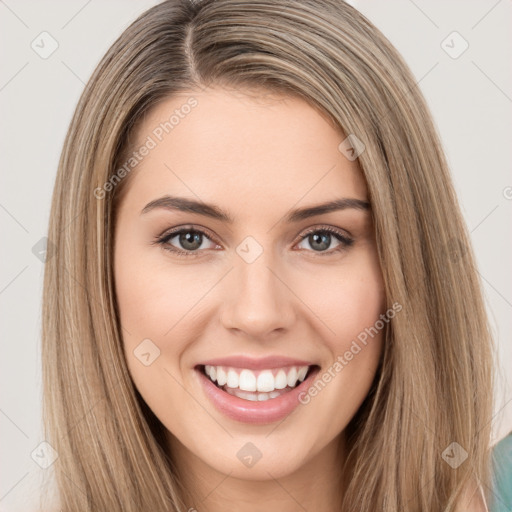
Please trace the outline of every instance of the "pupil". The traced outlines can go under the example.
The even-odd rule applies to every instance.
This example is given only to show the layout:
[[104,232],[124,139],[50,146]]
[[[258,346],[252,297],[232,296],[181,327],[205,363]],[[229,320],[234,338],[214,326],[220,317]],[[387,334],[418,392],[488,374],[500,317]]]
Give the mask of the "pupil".
[[324,250],[328,248],[330,244],[329,245],[330,239],[330,234],[324,233],[320,234],[316,234],[310,235],[311,236],[309,237],[313,239],[313,243],[311,243],[311,247],[315,248],[315,244],[320,240],[320,247],[316,247],[322,250]]
[[190,250],[198,249],[201,244],[201,234],[191,231],[180,235],[180,242],[185,249]]

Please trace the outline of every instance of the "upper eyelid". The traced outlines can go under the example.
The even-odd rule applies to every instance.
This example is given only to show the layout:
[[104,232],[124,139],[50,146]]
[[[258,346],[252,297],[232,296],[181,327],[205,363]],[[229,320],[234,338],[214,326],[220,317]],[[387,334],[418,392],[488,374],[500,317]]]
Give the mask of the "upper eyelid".
[[158,240],[162,240],[169,237],[173,238],[175,236],[181,232],[186,231],[191,231],[200,232],[208,236],[208,238],[216,243],[220,244],[216,239],[216,237],[211,235],[211,231],[209,229],[202,226],[192,225],[185,225],[180,227],[172,228],[163,232],[159,237],[158,235]]
[[[192,231],[199,232],[205,235],[213,242],[219,245],[221,245],[215,236],[212,236],[210,230],[204,226],[188,224],[183,226],[172,228],[166,231],[156,239],[160,240],[171,239],[182,231]],[[297,236],[300,238],[299,242],[311,233],[325,230],[335,235],[338,231],[346,233],[346,238],[352,239],[353,235],[348,231],[342,228],[326,225],[328,224],[319,224],[305,229]]]
[[314,226],[310,228],[306,228],[306,231],[302,231],[303,235],[298,235],[301,236],[307,235],[310,233],[320,231],[326,231],[334,234],[339,231],[344,232],[348,238],[353,238],[353,235],[347,230],[342,228],[330,226],[325,224],[321,225]]

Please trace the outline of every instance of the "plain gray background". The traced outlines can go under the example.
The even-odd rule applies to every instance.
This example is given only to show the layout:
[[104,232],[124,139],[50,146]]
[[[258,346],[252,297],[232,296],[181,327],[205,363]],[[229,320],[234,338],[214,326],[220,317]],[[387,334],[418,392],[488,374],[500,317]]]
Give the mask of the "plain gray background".
[[[1,230],[0,305],[2,334],[0,420],[1,434],[0,511],[36,510],[39,482],[47,469],[40,468],[30,456],[43,440],[40,425],[41,380],[40,361],[40,314],[43,264],[37,256],[37,244],[46,233],[52,190],[65,133],[82,89],[99,60],[118,36],[138,15],[157,2],[148,0],[31,1],[0,0],[2,63],[0,70],[1,148],[0,224]],[[351,2],[377,26],[400,51],[411,68],[430,106],[443,143],[473,242],[499,352],[500,371],[493,424],[494,442],[512,429],[512,349],[510,343],[512,322],[511,241],[512,178],[510,174],[512,129],[511,31],[512,5],[510,0],[433,1],[421,0],[362,0]],[[39,54],[50,50],[53,39],[59,47],[49,56]]]

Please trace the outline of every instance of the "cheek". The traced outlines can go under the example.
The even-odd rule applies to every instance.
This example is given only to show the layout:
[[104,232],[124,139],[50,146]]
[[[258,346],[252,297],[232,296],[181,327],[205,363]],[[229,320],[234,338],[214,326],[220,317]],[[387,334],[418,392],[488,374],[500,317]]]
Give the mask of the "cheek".
[[[132,271],[128,272],[130,263],[119,267],[116,273],[116,293],[122,325],[125,329],[124,334],[131,333],[134,342],[141,336],[153,339],[167,349],[170,344],[176,350],[180,345],[180,339],[186,339],[188,334],[192,335],[191,331],[200,330],[201,324],[202,299],[212,287],[218,279],[214,272],[193,272],[192,267],[164,268],[141,263],[140,265],[133,265]],[[130,340],[130,334],[125,338]]]
[[354,265],[352,272],[341,275],[338,280],[329,285],[320,307],[320,300],[317,304],[329,329],[323,339],[329,353],[315,381],[300,399],[306,407],[306,413],[312,422],[327,425],[325,432],[326,438],[333,438],[343,430],[360,407],[368,393],[374,380],[382,352],[384,332],[388,322],[384,322],[381,315],[385,314],[385,296],[379,267],[375,265],[362,265],[358,271]]
[[132,234],[121,229],[118,235],[118,239],[114,253],[114,273],[116,297],[119,313],[124,348],[128,365],[134,377],[144,368],[136,356],[140,347],[145,346],[144,353],[150,352],[150,359],[157,357],[151,367],[160,366],[163,349],[162,341],[164,334],[170,330],[175,322],[173,316],[179,307],[178,302],[179,293],[164,293],[169,283],[162,279],[161,272],[147,259],[148,248],[142,247]]
[[200,290],[197,290],[197,284],[190,280],[191,274],[183,271],[184,267],[170,265],[162,255],[163,250],[158,247],[150,246],[148,242],[142,242],[136,238],[137,234],[132,234],[121,228],[114,255],[115,283],[116,297],[125,340],[134,343],[146,338],[154,339],[156,343],[160,342],[186,312],[187,305],[198,299]]
[[[321,331],[325,333],[323,340],[328,349],[329,357],[324,362],[322,372],[319,376],[320,382],[317,390],[312,390],[312,396],[321,389],[324,399],[322,403],[327,406],[326,415],[333,415],[327,404],[335,403],[342,393],[345,402],[344,407],[339,409],[339,423],[344,424],[353,415],[366,395],[374,378],[382,351],[382,342],[386,326],[389,321],[383,321],[381,315],[385,314],[385,294],[381,270],[375,250],[360,251],[355,258],[334,272],[330,268],[330,273],[323,276],[317,274],[317,284],[323,284],[312,297],[311,304],[328,328]],[[324,392],[324,386],[329,389]]]
[[128,272],[129,264],[119,266],[116,275],[116,293],[122,322],[127,331],[141,331],[147,329],[146,336],[151,336],[161,337],[164,332],[172,327],[173,313],[179,305],[178,299],[179,295],[175,293],[164,293],[164,283],[155,271],[149,271],[145,265],[138,266],[134,265],[132,271]]
[[349,349],[352,341],[357,339],[362,340],[369,329],[374,326],[383,312],[384,306],[384,294],[378,276],[367,275],[364,279],[347,284],[341,299],[341,304],[337,311],[335,329],[337,333],[336,353],[344,352]]
[[[216,275],[211,271],[198,271],[194,265],[170,264],[159,248],[141,247],[139,242],[120,237],[120,242],[115,252],[114,262],[115,268],[115,288],[121,326],[125,356],[130,370],[139,390],[147,389],[152,392],[159,384],[169,387],[169,373],[181,380],[185,362],[184,356],[192,340],[199,339],[206,320],[201,316],[202,308],[201,299],[215,283]],[[137,357],[138,353],[147,353],[159,355],[149,367],[145,367]]]
[[[144,400],[161,421],[165,420],[163,412],[170,417],[174,417],[187,406],[181,385],[182,377],[180,365],[181,355],[184,351],[189,337],[184,335],[183,328],[190,324],[179,319],[187,320],[184,296],[188,290],[179,269],[174,270],[172,275],[160,265],[153,265],[144,249],[138,249],[134,243],[129,252],[123,252],[121,244],[115,256],[115,289],[122,331],[123,347],[128,368],[135,385]],[[129,258],[124,258],[122,254],[130,254]]]
[[385,305],[385,294],[380,266],[374,251],[369,250],[359,252],[355,257],[345,262],[337,268],[325,268],[306,281],[304,293],[308,293],[308,303],[327,328],[323,331],[333,354],[343,353],[349,348],[351,341],[374,325],[384,311]]

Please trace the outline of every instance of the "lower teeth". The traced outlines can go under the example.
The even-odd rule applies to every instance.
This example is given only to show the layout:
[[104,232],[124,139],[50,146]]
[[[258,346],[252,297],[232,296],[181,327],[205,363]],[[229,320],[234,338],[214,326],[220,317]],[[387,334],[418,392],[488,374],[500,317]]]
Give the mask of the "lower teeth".
[[219,388],[231,395],[236,396],[243,399],[251,401],[265,401],[271,399],[276,398],[289,391],[294,388],[287,387],[283,389],[279,390],[275,390],[270,392],[252,392],[241,390],[238,388],[231,388],[226,385]]
[[[252,392],[241,390],[238,388],[231,388],[226,385],[220,386],[215,382],[214,383],[218,388],[233,396],[243,399],[251,401],[264,401],[276,398],[292,390],[293,389],[310,376],[310,372],[311,368],[309,368],[307,373],[303,381],[297,381],[296,386],[292,387],[288,386],[286,388],[277,390],[277,389],[270,392]],[[208,378],[210,377],[205,373],[203,368],[203,374]]]

